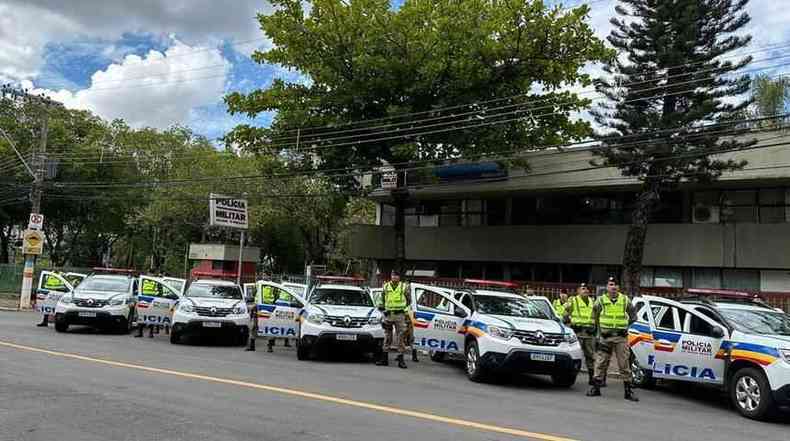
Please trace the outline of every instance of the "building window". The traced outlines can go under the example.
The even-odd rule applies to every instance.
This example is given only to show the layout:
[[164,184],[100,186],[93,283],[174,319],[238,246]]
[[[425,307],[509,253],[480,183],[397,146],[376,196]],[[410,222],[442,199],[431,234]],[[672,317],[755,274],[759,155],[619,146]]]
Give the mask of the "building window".
[[483,224],[484,210],[484,205],[482,200],[466,200],[464,204],[464,226],[480,226]]
[[537,202],[535,198],[512,198],[511,219],[511,224],[516,225],[533,225],[537,223]]
[[760,290],[760,272],[757,270],[747,270],[725,269],[722,272],[722,288],[755,291]]
[[483,264],[475,262],[465,262],[461,264],[462,274],[462,278],[481,279],[483,278]]
[[531,264],[525,263],[514,263],[510,265],[511,280],[524,281],[529,281],[533,280],[532,275],[532,268]]
[[485,265],[485,273],[484,277],[488,280],[504,280],[504,265],[500,263],[489,263]]
[[648,267],[644,267],[640,275],[640,285],[643,287],[658,287],[683,288],[683,270],[678,268],[656,267],[652,268]]
[[491,226],[506,225],[507,223],[507,199],[492,199],[490,200],[486,200],[486,223]]
[[721,270],[718,268],[694,268],[692,271],[692,288],[717,289],[721,289]]
[[[695,222],[752,223],[782,223],[790,221],[790,191],[786,188],[764,188],[757,190],[709,191],[694,193]],[[704,217],[696,213],[705,213]],[[707,211],[696,211],[702,209]]]

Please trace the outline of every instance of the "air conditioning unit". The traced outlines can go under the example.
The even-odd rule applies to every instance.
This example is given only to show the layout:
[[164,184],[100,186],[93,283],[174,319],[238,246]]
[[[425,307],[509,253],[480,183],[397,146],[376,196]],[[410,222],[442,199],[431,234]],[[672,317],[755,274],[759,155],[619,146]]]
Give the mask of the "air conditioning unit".
[[699,204],[694,206],[692,215],[693,217],[693,223],[720,223],[720,207],[709,205]]

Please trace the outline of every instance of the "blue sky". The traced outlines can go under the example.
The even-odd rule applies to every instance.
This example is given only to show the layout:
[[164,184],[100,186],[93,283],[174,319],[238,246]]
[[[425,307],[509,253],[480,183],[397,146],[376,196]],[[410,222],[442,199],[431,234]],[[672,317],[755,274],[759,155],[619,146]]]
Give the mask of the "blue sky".
[[[107,119],[122,117],[135,126],[167,127],[174,124],[183,124],[212,139],[219,138],[238,123],[268,125],[274,115],[267,114],[251,120],[242,115],[228,115],[221,98],[230,91],[246,92],[267,86],[275,78],[284,78],[290,81],[306,81],[298,72],[289,72],[279,67],[254,63],[249,56],[254,49],[266,48],[269,44],[254,19],[256,13],[271,10],[266,2],[258,0],[234,0],[233,8],[214,0],[191,0],[187,8],[178,2],[133,2],[122,0],[83,0],[79,2],[65,2],[58,0],[0,0],[0,82],[11,81],[46,91],[70,107],[87,108]],[[752,0],[748,10],[754,19],[749,31],[754,35],[753,48],[790,41],[790,8],[780,8],[774,0]],[[590,0],[592,25],[602,38],[608,34],[614,0]],[[755,58],[764,59],[789,54],[786,47],[755,54]],[[777,65],[790,59],[755,63],[757,69]],[[786,66],[771,67],[766,72],[788,71]],[[562,3],[572,6],[582,2],[574,0]],[[405,0],[392,0],[395,9]]]

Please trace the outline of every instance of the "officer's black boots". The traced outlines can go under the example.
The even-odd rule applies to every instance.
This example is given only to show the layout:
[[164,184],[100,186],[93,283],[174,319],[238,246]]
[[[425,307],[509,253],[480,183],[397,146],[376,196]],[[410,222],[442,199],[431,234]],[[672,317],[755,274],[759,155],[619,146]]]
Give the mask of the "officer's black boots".
[[412,349],[412,361],[415,362],[419,362],[418,356],[418,352],[417,349]]
[[149,329],[149,338],[154,338],[154,328],[155,328],[152,324]]
[[634,402],[638,402],[640,398],[638,398],[633,390],[632,386],[630,383],[626,382],[625,384],[624,382],[624,398],[627,400]]
[[388,366],[389,364],[389,354],[387,351],[383,351],[380,358],[374,363],[378,366]]
[[42,320],[43,321],[39,323],[35,326],[42,327],[47,327],[48,325],[48,315],[43,315]]
[[405,364],[404,356],[403,354],[399,354],[396,359],[398,363],[398,367],[402,369],[406,369],[407,367],[406,362]]
[[586,396],[591,397],[597,397],[601,396],[601,393],[599,384],[597,380],[593,379],[593,383],[589,391],[587,392]]
[[274,341],[275,340],[271,339],[268,341],[267,350],[268,353],[273,353]]
[[249,338],[247,348],[246,346],[245,351],[255,351],[255,339],[251,338]]
[[594,379],[594,374],[591,372],[589,372],[588,375],[588,385],[590,385],[591,386],[595,384]]
[[599,387],[604,388],[608,387],[607,386],[607,378],[605,374],[604,376],[599,386]]
[[144,326],[142,325],[138,325],[137,327],[138,333],[133,336],[136,338],[144,337],[143,336],[144,330]]

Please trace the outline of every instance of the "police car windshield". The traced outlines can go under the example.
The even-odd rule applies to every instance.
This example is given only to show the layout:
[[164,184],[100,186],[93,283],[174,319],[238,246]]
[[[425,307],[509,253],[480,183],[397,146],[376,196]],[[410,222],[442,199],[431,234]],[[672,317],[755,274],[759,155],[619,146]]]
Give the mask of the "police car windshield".
[[355,290],[331,289],[319,288],[314,290],[311,296],[310,303],[317,304],[330,305],[359,306],[372,307],[373,303],[370,297],[365,291]]
[[534,318],[547,319],[548,317],[543,311],[532,302],[525,299],[506,297],[480,295],[476,295],[474,299],[477,310],[477,312],[484,314],[498,315],[527,318]]
[[77,289],[78,292],[86,291],[109,292],[117,292],[121,293],[128,292],[131,281],[131,279],[126,277],[119,277],[98,276],[94,277],[89,277],[80,283]]
[[755,309],[719,308],[721,313],[734,327],[743,332],[754,334],[769,335],[790,335],[790,319],[787,314],[775,311]]
[[223,285],[197,284],[191,284],[186,293],[186,297],[205,298],[239,299],[243,298],[240,290],[237,286]]

